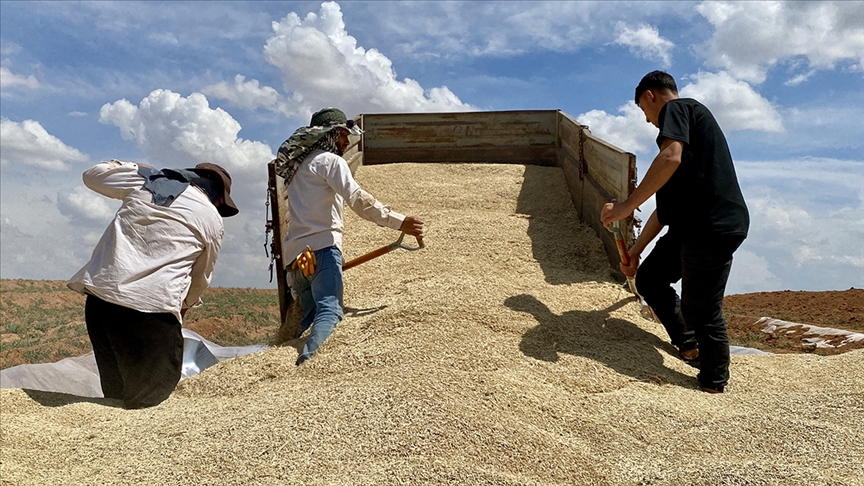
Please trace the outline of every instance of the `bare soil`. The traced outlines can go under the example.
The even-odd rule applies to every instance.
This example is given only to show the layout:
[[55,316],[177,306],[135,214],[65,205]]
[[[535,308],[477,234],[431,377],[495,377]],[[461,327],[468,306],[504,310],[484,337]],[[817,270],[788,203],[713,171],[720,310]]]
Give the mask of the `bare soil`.
[[755,324],[762,316],[791,322],[864,333],[864,289],[851,288],[843,291],[796,291],[762,292],[727,296],[724,300],[724,314],[727,320],[730,340],[738,344],[777,353],[790,353],[811,352],[823,355],[839,354],[856,349],[864,349],[864,342],[860,341],[835,348],[813,348],[803,341],[804,333],[800,327],[795,333],[764,333],[763,326]]

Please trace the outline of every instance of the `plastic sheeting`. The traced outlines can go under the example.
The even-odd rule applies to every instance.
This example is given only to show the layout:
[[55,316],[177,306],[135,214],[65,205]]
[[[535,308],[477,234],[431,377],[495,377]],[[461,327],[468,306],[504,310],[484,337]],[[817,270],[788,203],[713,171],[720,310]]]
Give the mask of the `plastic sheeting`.
[[[92,352],[87,355],[64,359],[54,363],[19,365],[0,371],[0,388],[18,388],[68,394],[78,396],[99,398],[103,397],[95,358]],[[182,332],[184,339],[183,361],[180,379],[194,375],[224,360],[264,350],[266,346],[223,347],[205,339],[193,331],[183,328]]]
[[763,351],[753,348],[744,347],[738,346],[730,346],[730,355],[770,355],[774,353],[772,353]]
[[[803,330],[803,342],[814,344],[816,348],[837,348],[860,341],[864,341],[864,333],[855,332],[832,328],[819,327],[813,325],[790,322],[766,317],[762,317],[755,324],[763,326],[763,332],[768,333],[778,333],[785,330],[787,334],[793,333],[796,328]],[[832,340],[836,344],[829,344]]]

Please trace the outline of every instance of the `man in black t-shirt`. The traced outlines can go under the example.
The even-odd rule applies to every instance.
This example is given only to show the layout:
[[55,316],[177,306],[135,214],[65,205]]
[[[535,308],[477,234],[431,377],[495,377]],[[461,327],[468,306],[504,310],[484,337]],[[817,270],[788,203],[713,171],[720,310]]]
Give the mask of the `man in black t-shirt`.
[[[655,71],[644,76],[635,90],[635,101],[645,114],[647,121],[660,129],[657,142],[660,149],[641,183],[625,201],[604,204],[600,218],[604,225],[626,218],[652,195],[656,193],[656,207],[630,251],[631,265],[620,269],[627,275],[636,275],[636,287],[661,321],[683,360],[700,367],[698,378],[702,391],[722,393],[729,379],[729,347],[725,321],[722,314],[722,303],[734,252],[746,238],[749,226],[749,214],[741,192],[725,137],[710,111],[696,100],[679,98],[674,78],[665,72]],[[669,227],[640,267],[639,257],[647,245],[660,233],[664,226]],[[681,279],[681,298],[671,285]]]

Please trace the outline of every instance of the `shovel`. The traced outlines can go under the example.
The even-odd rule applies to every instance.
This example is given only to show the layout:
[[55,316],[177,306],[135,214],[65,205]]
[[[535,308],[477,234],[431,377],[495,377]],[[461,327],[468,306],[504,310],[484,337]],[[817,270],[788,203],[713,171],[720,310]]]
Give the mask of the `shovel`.
[[414,247],[403,243],[403,239],[406,233],[400,233],[400,235],[395,242],[372,251],[368,253],[344,263],[342,269],[344,271],[390,252],[398,248],[414,251],[425,248],[425,245],[422,237],[416,237],[419,246]]
[[[616,221],[608,225],[607,229],[614,234],[616,244],[621,262],[626,266],[630,265],[631,261],[622,230],[621,231],[620,221]],[[660,322],[653,310],[644,300],[637,290],[635,284],[634,276],[625,275],[629,287],[642,306],[640,312],[643,317],[652,319],[659,324]]]

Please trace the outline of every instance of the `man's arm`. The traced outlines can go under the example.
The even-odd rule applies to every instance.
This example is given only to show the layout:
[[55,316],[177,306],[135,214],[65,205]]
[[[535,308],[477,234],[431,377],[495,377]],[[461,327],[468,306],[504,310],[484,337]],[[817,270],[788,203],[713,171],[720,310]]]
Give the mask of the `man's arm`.
[[346,162],[339,156],[335,162],[326,167],[326,174],[323,174],[328,183],[337,193],[341,195],[350,208],[361,217],[382,226],[400,231],[407,217],[394,211],[377,200],[369,193],[362,189],[354,179]]
[[613,222],[621,220],[629,216],[649,198],[659,190],[672,176],[680,164],[683,151],[683,145],[681,141],[665,138],[660,151],[653,161],[642,182],[626,200],[622,202],[605,204],[601,212],[601,222],[605,226]]
[[130,162],[123,162],[115,160],[100,162],[83,173],[82,177],[85,185],[93,191],[110,198],[117,199],[123,199],[132,191],[141,187],[145,181],[138,173],[138,164]]
[[206,242],[204,251],[198,256],[191,269],[191,281],[190,286],[181,308],[181,315],[185,315],[186,309],[201,305],[200,297],[209,286],[212,279],[212,275],[220,248],[223,228],[218,235],[211,237],[211,241]]

